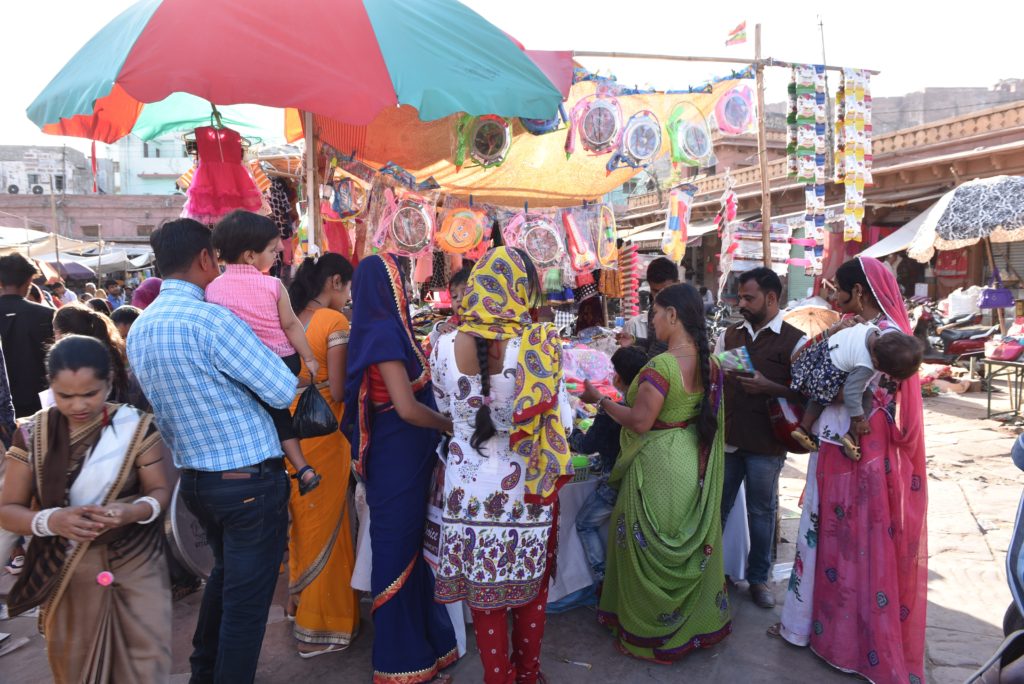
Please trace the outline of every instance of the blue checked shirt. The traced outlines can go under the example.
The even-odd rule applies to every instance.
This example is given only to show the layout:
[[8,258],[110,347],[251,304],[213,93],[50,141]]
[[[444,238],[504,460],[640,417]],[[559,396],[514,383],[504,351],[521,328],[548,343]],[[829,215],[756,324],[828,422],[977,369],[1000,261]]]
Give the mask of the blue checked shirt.
[[134,323],[128,336],[127,349],[130,365],[155,413],[156,423],[178,467],[206,471],[223,471],[249,466],[283,454],[270,414],[256,402],[253,393],[274,408],[287,408],[294,399],[297,380],[280,358],[267,348],[246,324],[225,308],[205,302],[202,288],[179,279],[164,280],[159,296]]

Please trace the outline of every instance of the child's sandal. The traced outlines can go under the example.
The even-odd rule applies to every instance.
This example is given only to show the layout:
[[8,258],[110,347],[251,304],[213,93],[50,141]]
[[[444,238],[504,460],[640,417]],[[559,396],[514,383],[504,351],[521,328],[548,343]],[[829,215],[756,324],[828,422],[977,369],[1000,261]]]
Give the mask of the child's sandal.
[[809,434],[801,427],[797,427],[794,431],[792,431],[790,436],[806,449],[811,452],[816,452],[819,448],[819,443],[813,436]]
[[[321,483],[321,477],[312,466],[306,465],[291,477],[297,480],[300,496],[303,496],[316,488]],[[307,481],[302,478],[307,471],[312,472],[314,476]]]
[[844,435],[841,440],[843,453],[851,460],[855,462],[859,462],[862,456],[860,447],[853,440],[850,435]]

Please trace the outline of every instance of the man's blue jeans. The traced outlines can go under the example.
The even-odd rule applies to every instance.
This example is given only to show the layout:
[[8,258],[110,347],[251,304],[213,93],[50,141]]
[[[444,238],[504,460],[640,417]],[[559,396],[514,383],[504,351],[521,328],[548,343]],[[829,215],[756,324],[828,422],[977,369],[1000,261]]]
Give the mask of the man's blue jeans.
[[202,525],[215,558],[214,568],[207,582],[194,635],[190,684],[250,683],[254,681],[270,606],[272,601],[287,540],[290,481],[279,460],[266,462],[262,472],[249,474],[184,471],[181,476],[182,495],[186,505]]
[[769,575],[778,501],[778,481],[785,460],[784,456],[763,455],[741,450],[725,454],[725,470],[721,512],[723,530],[741,483],[746,482],[746,499],[750,538],[750,548],[747,563],[747,581],[751,584],[767,583]]
[[617,497],[618,492],[605,482],[601,482],[595,491],[591,493],[577,513],[576,522],[576,528],[587,559],[591,567],[595,582],[602,582],[605,574],[606,553],[605,540],[601,533],[600,527],[610,519]]

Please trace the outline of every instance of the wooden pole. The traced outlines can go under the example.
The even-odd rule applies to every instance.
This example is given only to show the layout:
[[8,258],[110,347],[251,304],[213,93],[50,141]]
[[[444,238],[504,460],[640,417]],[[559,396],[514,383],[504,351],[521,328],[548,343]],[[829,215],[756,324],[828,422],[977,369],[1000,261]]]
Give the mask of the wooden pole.
[[763,263],[765,267],[771,267],[771,243],[770,239],[771,219],[771,206],[770,181],[768,174],[766,125],[764,94],[764,66],[761,56],[761,24],[755,24],[755,57],[758,123],[757,138],[758,156],[761,184],[761,195],[762,205],[761,210],[763,249]]
[[[697,62],[707,62],[733,64],[749,64],[751,60],[720,57],[694,56],[624,52],[589,51],[573,51],[574,57],[591,57],[674,61]],[[786,67],[791,67],[794,63],[767,57],[764,61],[765,66]],[[826,65],[825,69],[831,71],[840,71],[845,67]],[[876,75],[881,73],[877,70],[861,69],[869,74]]]
[[308,204],[307,211],[307,224],[308,246],[307,254],[311,255],[315,254],[316,240],[318,230],[319,208],[319,190],[316,179],[316,137],[314,131],[314,120],[312,112],[306,111],[304,115],[306,172],[307,200]]

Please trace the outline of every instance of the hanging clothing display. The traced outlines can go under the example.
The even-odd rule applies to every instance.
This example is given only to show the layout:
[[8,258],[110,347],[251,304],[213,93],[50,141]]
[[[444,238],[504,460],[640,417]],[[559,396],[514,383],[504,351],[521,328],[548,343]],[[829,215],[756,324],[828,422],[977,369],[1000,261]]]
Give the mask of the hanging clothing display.
[[195,129],[198,157],[198,165],[188,192],[182,216],[208,224],[215,223],[232,211],[240,209],[258,213],[262,204],[262,196],[246,166],[242,162],[242,146],[240,133],[231,129],[207,126]]
[[294,188],[288,182],[281,178],[273,178],[267,194],[267,200],[271,209],[271,217],[279,229],[282,239],[289,239],[294,233],[295,222],[299,219],[294,206],[297,198]]

